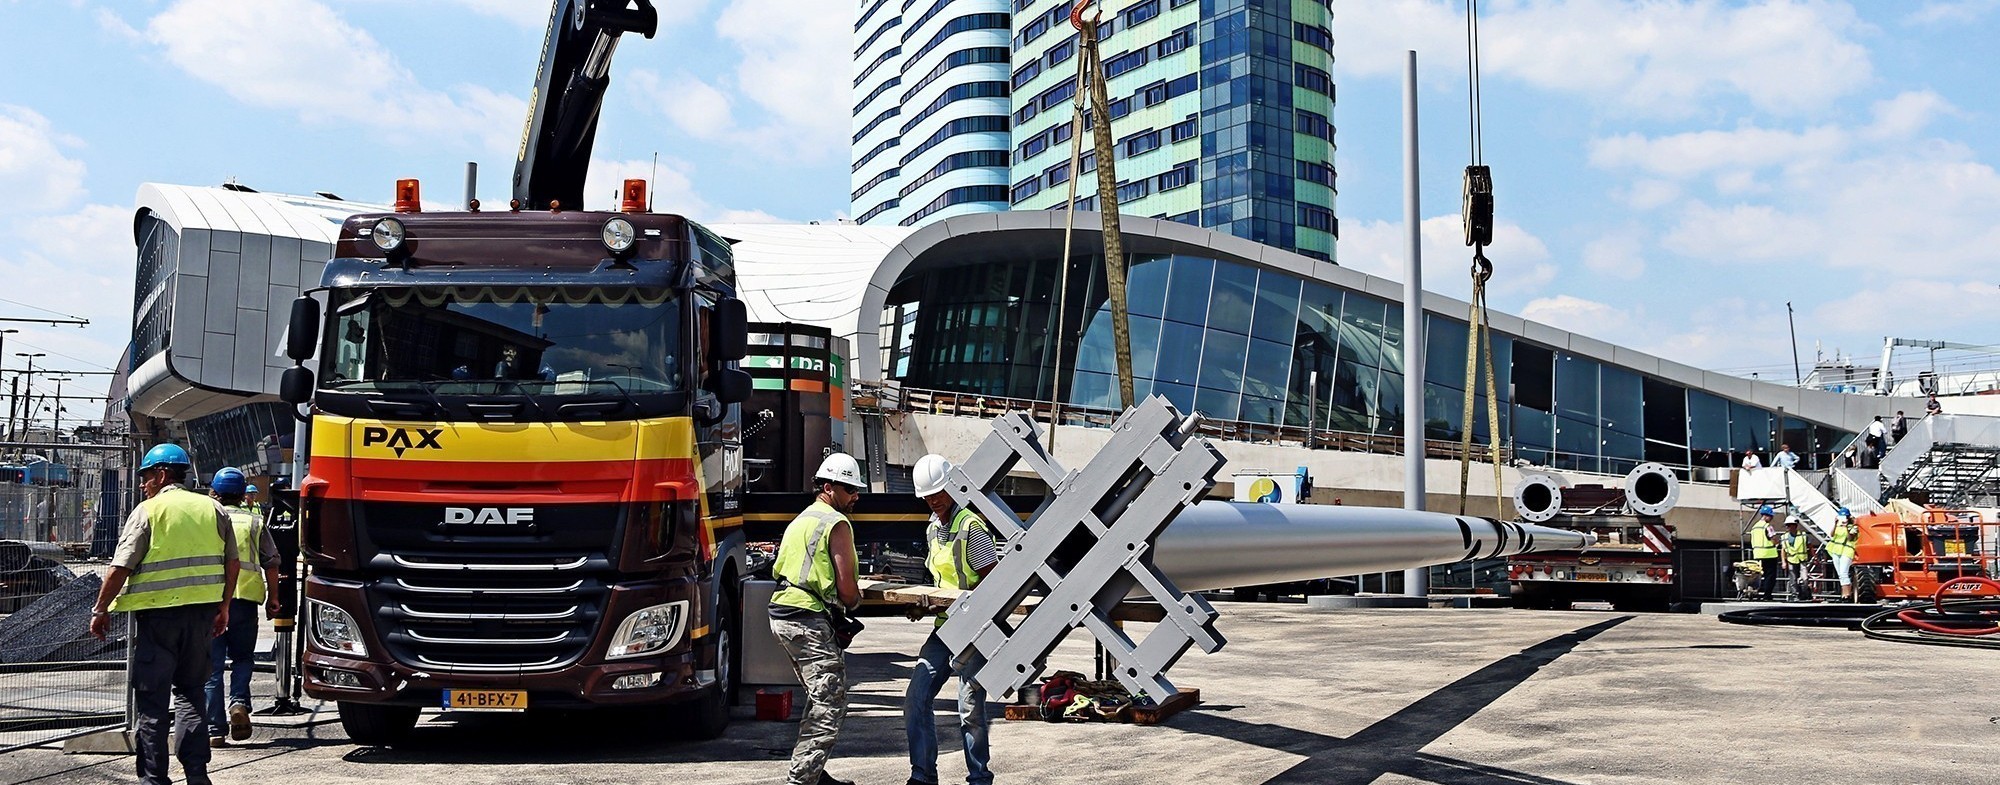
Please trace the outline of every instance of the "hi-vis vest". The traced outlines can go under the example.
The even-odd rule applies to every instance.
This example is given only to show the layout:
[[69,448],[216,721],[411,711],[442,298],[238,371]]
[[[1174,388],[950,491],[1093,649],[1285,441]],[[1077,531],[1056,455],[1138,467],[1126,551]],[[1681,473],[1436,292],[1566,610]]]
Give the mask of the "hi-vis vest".
[[[816,501],[789,524],[782,538],[773,570],[782,587],[772,598],[771,603],[821,613],[827,609],[826,599],[838,603],[838,587],[832,552],[831,533],[834,526],[848,519],[825,502]],[[854,552],[850,546],[848,556],[854,561]]]
[[[961,507],[952,515],[948,531],[944,532],[949,543],[941,545],[935,522],[927,532],[927,567],[937,586],[944,588],[970,590],[980,581],[979,574],[969,566],[966,541],[975,527],[982,529],[987,524],[971,509]],[[936,622],[939,627],[943,624],[947,614],[940,613]]]
[[1787,564],[1803,564],[1807,562],[1809,555],[1809,547],[1806,535],[1802,532],[1795,535],[1789,535],[1785,544],[1785,558]]
[[263,518],[248,507],[227,507],[230,515],[241,565],[236,585],[235,598],[261,604],[265,601],[266,593],[261,564],[261,537],[264,525]]
[[111,611],[133,611],[222,602],[225,577],[225,543],[218,531],[214,502],[209,498],[173,486],[140,504],[150,523],[150,543],[146,553],[130,577],[123,593],[113,600]]
[[1844,521],[1836,526],[1826,548],[1829,554],[1852,559],[1856,553],[1855,543],[1858,537],[1857,527],[1850,521]]
[[1751,533],[1752,557],[1758,559],[1774,559],[1779,557],[1778,545],[1770,539],[1766,525],[1761,520],[1753,525]]

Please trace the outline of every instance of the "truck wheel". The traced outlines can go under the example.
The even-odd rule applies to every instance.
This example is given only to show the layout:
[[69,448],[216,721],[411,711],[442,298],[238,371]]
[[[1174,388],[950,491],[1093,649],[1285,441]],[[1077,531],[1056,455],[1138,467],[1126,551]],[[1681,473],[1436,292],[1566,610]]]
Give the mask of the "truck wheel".
[[396,746],[407,740],[419,717],[420,707],[412,706],[338,702],[338,714],[343,728],[353,743],[363,746]]
[[1853,600],[1858,603],[1873,604],[1881,601],[1881,595],[1878,577],[1872,568],[1856,566],[1851,569],[1851,576],[1853,595]]
[[716,685],[693,701],[678,706],[681,731],[691,739],[706,740],[718,738],[725,732],[730,722],[730,709],[736,689],[738,665],[736,652],[739,614],[735,591],[728,591],[722,598],[716,626]]

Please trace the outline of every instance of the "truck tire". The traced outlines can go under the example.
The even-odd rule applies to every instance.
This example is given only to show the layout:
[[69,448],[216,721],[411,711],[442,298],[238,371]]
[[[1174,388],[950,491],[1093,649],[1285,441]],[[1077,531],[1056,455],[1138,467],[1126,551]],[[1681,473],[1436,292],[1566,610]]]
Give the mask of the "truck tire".
[[413,706],[338,702],[338,714],[343,728],[352,742],[362,746],[397,746],[407,740],[419,717],[421,707]]
[[1873,604],[1879,602],[1882,598],[1880,589],[1879,580],[1873,568],[1856,565],[1851,570],[1851,579],[1854,603]]
[[737,641],[740,628],[737,592],[732,589],[725,592],[719,603],[716,638],[716,684],[694,700],[672,708],[678,711],[678,724],[683,735],[696,740],[710,740],[722,736],[729,726],[738,673]]

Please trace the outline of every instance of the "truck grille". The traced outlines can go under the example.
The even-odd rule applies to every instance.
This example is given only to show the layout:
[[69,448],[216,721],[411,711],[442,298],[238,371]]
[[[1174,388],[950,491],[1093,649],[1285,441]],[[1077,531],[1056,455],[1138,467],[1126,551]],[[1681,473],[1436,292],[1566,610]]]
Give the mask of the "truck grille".
[[357,527],[371,577],[365,591],[388,653],[401,664],[434,672],[517,673],[550,670],[572,665],[587,653],[603,615],[614,573],[610,552],[619,535],[619,508],[615,505],[542,505],[535,508],[532,525],[449,527],[440,506],[364,503],[365,520]]

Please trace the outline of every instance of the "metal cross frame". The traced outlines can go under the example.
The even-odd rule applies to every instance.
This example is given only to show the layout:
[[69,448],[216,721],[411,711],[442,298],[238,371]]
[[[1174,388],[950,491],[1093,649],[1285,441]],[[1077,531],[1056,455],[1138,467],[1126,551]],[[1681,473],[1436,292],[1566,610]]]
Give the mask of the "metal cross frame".
[[[1022,413],[1010,413],[995,420],[992,434],[948,476],[947,490],[957,503],[973,508],[998,530],[1003,558],[975,589],[956,601],[938,635],[961,662],[975,649],[986,662],[969,676],[994,695],[1009,696],[1041,675],[1047,655],[1078,625],[1087,628],[1115,662],[1114,677],[1133,694],[1164,700],[1178,692],[1164,674],[1192,645],[1212,654],[1227,642],[1213,627],[1218,615],[1205,599],[1183,593],[1152,565],[1152,542],[1183,508],[1205,496],[1225,459],[1208,441],[1193,435],[1199,415],[1182,416],[1164,397],[1155,396],[1124,413],[1113,425],[1111,440],[1080,470],[1064,470],[1042,446],[1035,424]],[[1165,620],[1136,645],[1107,615],[1136,587],[1144,590],[1165,609]],[[1000,498],[996,486],[1022,461],[1052,489],[1024,523]],[[1010,618],[1023,599],[1039,587],[1047,592],[1017,625]]]

